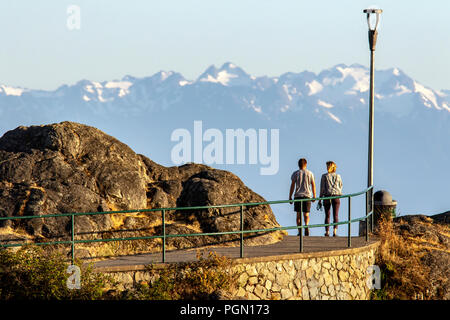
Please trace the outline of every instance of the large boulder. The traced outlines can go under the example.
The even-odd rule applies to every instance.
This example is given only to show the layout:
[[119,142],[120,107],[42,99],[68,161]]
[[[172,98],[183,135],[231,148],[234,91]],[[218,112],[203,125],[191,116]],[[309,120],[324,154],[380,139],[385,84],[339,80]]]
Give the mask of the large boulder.
[[[138,155],[125,144],[93,127],[71,122],[63,122],[58,124],[24,127],[19,127],[4,134],[0,139],[0,216],[23,216],[78,212],[100,212],[154,208],[216,205],[236,203],[261,202],[265,200],[245,186],[239,178],[232,173],[198,164],[188,164],[178,167],[164,167],[142,155]],[[76,217],[75,227],[77,238],[155,235],[161,232],[161,216],[159,212],[98,215]],[[167,234],[232,231],[240,229],[239,207],[192,211],[180,210],[167,211]],[[0,231],[0,239],[11,239],[11,232],[24,238],[31,239],[67,238],[70,234],[70,217],[63,218],[25,219],[18,221],[2,221],[0,227],[12,232]],[[245,208],[245,229],[271,228],[279,226],[269,205]],[[222,244],[238,239],[240,235],[224,235],[219,237],[170,238],[168,243],[176,247],[190,247],[218,243]],[[284,232],[245,235],[248,243],[260,244],[280,241]]]
[[[178,167],[163,167],[142,156],[144,162],[148,168],[153,180],[148,186],[148,196],[149,206],[153,208],[164,207],[186,207],[209,206],[228,204],[250,203],[265,202],[266,200],[245,186],[237,176],[227,171],[213,169],[205,165],[193,164],[188,164]],[[185,210],[169,211],[169,219],[192,226],[196,226],[202,232],[208,233],[240,230],[240,206],[221,208],[213,208],[201,210]],[[259,205],[257,206],[243,206],[243,221],[245,230],[265,229],[279,227],[269,205]],[[246,243],[253,244],[273,243],[281,239],[282,233],[276,232],[267,234],[246,234]],[[221,242],[239,239],[239,234],[224,235],[219,238]]]

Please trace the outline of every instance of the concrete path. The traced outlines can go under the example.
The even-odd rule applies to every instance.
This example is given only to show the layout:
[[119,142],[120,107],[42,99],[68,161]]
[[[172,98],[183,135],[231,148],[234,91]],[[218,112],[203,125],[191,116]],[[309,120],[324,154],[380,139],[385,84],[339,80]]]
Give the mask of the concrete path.
[[[111,259],[100,261],[94,263],[94,268],[100,271],[122,271],[143,269],[145,265],[152,264],[157,264],[162,262],[162,253],[152,253],[150,254],[141,254],[129,256],[122,256]],[[253,246],[248,246],[244,247],[244,258],[252,258],[290,255],[299,253],[299,236],[285,236],[282,241],[271,245]],[[311,236],[309,237],[303,237],[303,251],[306,257],[312,253],[322,252],[325,254],[330,251],[339,251],[349,249],[347,243],[348,237],[327,237]],[[213,251],[220,255],[232,258],[240,258],[240,247],[206,247],[195,249],[166,251],[166,263],[195,261],[197,258],[197,251],[205,249],[206,253]],[[377,242],[377,239],[372,237],[367,243],[364,237],[352,237],[351,242],[353,249],[363,247]]]

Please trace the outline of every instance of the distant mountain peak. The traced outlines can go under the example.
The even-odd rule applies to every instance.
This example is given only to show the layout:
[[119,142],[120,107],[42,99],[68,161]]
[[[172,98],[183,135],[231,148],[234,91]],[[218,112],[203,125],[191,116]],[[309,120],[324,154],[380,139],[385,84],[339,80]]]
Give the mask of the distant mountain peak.
[[[261,114],[269,115],[304,110],[317,110],[318,114],[325,113],[337,122],[344,123],[346,116],[341,112],[360,109],[367,105],[369,86],[369,68],[360,64],[339,64],[317,73],[305,71],[299,72],[287,72],[277,77],[260,76],[254,77],[232,62],[225,62],[219,68],[212,64],[195,80],[187,80],[179,72],[162,70],[150,76],[140,78],[127,75],[121,79],[100,82],[83,79],[72,85],[63,85],[53,91],[33,90],[4,85],[0,85],[0,104],[16,104],[22,106],[50,104],[61,105],[81,105],[86,104],[100,112],[105,109],[101,104],[108,103],[110,108],[126,111],[131,108],[137,112],[142,108],[148,110],[170,109],[172,105],[181,104],[193,97],[198,101],[200,91],[203,103],[213,106],[221,105],[225,95],[231,98],[227,103],[250,109]],[[386,112],[398,117],[406,116],[414,112],[431,109],[450,113],[450,90],[436,91],[419,83],[398,68],[390,68],[383,70],[375,70],[375,96],[378,112]],[[331,116],[329,106],[333,106],[333,116]],[[27,100],[20,99],[25,95]]]
[[240,68],[238,66],[231,62],[225,62],[220,69],[222,70],[227,69],[229,70],[230,69]]
[[212,65],[203,73],[198,77],[197,82],[207,82],[220,84],[226,86],[250,86],[252,81],[256,78],[246,73],[243,69],[231,62],[225,62],[219,69]]
[[0,95],[5,94],[3,95],[10,96],[21,96],[22,94],[23,93],[28,91],[30,90],[20,87],[15,87],[4,85],[0,85]]

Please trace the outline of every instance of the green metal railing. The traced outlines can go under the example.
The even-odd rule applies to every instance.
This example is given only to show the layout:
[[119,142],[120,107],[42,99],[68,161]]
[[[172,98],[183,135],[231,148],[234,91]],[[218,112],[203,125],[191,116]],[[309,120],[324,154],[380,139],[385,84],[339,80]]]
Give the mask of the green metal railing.
[[[348,247],[351,247],[351,224],[357,222],[365,220],[365,240],[369,241],[369,217],[371,220],[372,232],[373,230],[373,185],[362,192],[338,196],[324,197],[309,199],[301,199],[270,201],[250,203],[244,203],[204,206],[163,208],[130,210],[99,212],[70,213],[52,214],[28,216],[0,217],[0,221],[7,220],[34,219],[67,217],[71,217],[71,240],[46,242],[36,242],[35,245],[46,245],[71,244],[71,259],[73,265],[75,257],[75,244],[84,243],[122,241],[157,239],[162,239],[162,262],[166,262],[166,242],[167,238],[200,236],[214,236],[234,234],[240,234],[240,258],[244,257],[244,234],[251,233],[273,232],[276,231],[297,229],[300,233],[299,242],[300,252],[303,252],[303,231],[298,229],[331,226],[348,224]],[[279,227],[263,229],[244,230],[244,208],[255,206],[300,202],[303,207],[303,201],[316,200],[327,200],[347,197],[348,201],[348,220],[340,222],[326,224],[302,225],[302,215],[300,215],[300,226]],[[139,213],[140,212],[161,212],[162,224],[162,235],[98,239],[75,240],[75,217],[82,216],[113,214]],[[236,231],[227,231],[207,233],[171,234],[166,234],[166,211],[201,210],[219,208],[228,208],[230,207],[240,207],[240,230]],[[366,194],[365,213],[364,217],[353,219],[351,217],[351,199],[362,194]],[[0,241],[0,247],[16,247],[26,245],[29,243],[2,244]]]

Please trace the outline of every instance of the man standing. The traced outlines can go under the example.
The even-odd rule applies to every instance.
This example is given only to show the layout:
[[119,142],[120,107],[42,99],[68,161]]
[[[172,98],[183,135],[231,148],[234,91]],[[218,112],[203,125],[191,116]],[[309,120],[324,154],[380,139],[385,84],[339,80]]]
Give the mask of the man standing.
[[[313,173],[307,169],[307,159],[301,158],[298,162],[299,170],[295,171],[291,176],[291,183],[289,195],[289,200],[292,200],[292,195],[295,189],[294,199],[305,199],[316,198],[316,188]],[[294,202],[294,210],[297,214],[297,226],[300,226],[301,220],[301,211],[303,211],[305,225],[309,225],[309,214],[311,206],[311,200],[308,201]],[[305,236],[309,236],[309,229],[305,227]],[[299,229],[298,235],[300,235],[301,230]],[[315,200],[312,200],[313,203]]]

